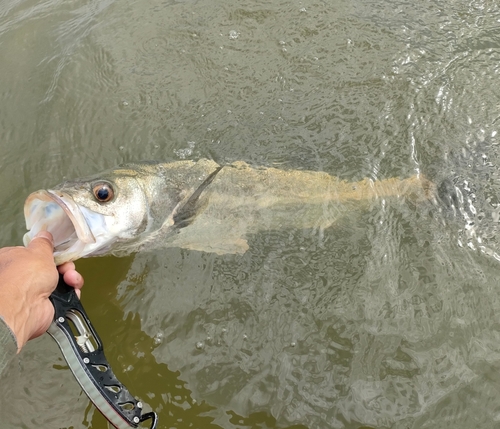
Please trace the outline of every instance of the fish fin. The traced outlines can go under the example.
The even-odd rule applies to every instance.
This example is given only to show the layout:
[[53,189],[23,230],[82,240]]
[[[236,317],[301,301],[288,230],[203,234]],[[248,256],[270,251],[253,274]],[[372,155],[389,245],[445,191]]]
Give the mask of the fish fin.
[[199,213],[208,205],[208,198],[200,198],[203,192],[212,182],[217,174],[223,167],[219,167],[214,171],[213,171],[193,193],[181,207],[177,211],[173,216],[174,226],[179,229],[187,226],[191,224]]
[[249,246],[246,239],[240,238],[230,239],[225,239],[221,238],[221,240],[213,241],[209,243],[203,243],[199,242],[193,243],[178,243],[182,248],[199,251],[210,253],[215,253],[219,255],[228,254],[243,254],[248,250]]

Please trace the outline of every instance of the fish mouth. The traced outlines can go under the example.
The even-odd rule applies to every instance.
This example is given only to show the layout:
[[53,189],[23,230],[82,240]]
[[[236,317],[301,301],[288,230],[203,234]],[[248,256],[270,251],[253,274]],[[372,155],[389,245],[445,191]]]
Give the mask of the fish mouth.
[[26,223],[26,227],[29,231],[24,235],[23,240],[25,247],[41,231],[45,230],[51,233],[54,239],[54,258],[57,264],[77,259],[89,253],[88,246],[93,247],[97,241],[88,222],[89,213],[83,212],[91,212],[93,217],[97,216],[104,217],[104,216],[81,207],[65,192],[50,190],[40,190],[29,195],[24,206],[24,212]]

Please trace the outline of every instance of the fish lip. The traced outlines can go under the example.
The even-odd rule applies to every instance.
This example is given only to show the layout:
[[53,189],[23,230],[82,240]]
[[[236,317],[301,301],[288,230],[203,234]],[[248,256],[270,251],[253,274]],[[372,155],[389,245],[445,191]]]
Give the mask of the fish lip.
[[49,190],[40,190],[29,195],[24,206],[24,211],[26,222],[26,227],[29,231],[33,225],[30,221],[31,217],[29,211],[32,201],[37,199],[43,201],[54,202],[60,206],[68,217],[73,225],[77,236],[80,241],[86,244],[91,244],[96,243],[96,239],[93,234],[84,216],[79,207],[69,195],[61,191]]

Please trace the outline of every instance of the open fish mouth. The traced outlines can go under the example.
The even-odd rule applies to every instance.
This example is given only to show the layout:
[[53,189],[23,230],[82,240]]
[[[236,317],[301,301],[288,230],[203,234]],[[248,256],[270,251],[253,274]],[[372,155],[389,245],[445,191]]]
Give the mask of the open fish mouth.
[[26,247],[38,232],[45,230],[51,233],[54,239],[54,256],[56,263],[60,263],[77,259],[91,252],[95,247],[97,241],[89,223],[89,219],[101,224],[105,223],[104,216],[77,205],[70,196],[61,191],[45,190],[40,190],[29,195],[24,206],[24,213],[26,221],[26,226],[29,231],[24,235],[23,242]]

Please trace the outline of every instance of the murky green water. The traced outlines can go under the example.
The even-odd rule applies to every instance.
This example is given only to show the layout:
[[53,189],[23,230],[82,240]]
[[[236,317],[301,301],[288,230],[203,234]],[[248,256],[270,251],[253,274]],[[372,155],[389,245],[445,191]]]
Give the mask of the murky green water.
[[[444,195],[459,194],[454,209],[440,202],[418,205],[402,200],[377,200],[366,210],[354,212],[326,231],[306,230],[272,231],[251,236],[249,252],[241,256],[219,256],[174,248],[119,258],[81,260],[78,266],[86,278],[83,302],[104,341],[106,353],[122,383],[160,414],[160,428],[469,428],[494,428],[500,418],[500,331],[498,205],[500,155],[498,148],[500,36],[500,7],[493,1],[257,1],[40,1],[0,0],[0,67],[1,217],[0,246],[20,244],[24,233],[22,206],[28,192],[133,160],[150,159],[163,160],[212,158],[221,163],[243,160],[253,164],[325,171],[348,180],[424,174],[438,184],[447,179]],[[9,370],[0,387],[0,420],[4,428],[107,428],[105,420],[92,407],[68,371],[54,342],[47,335],[29,344]]]

